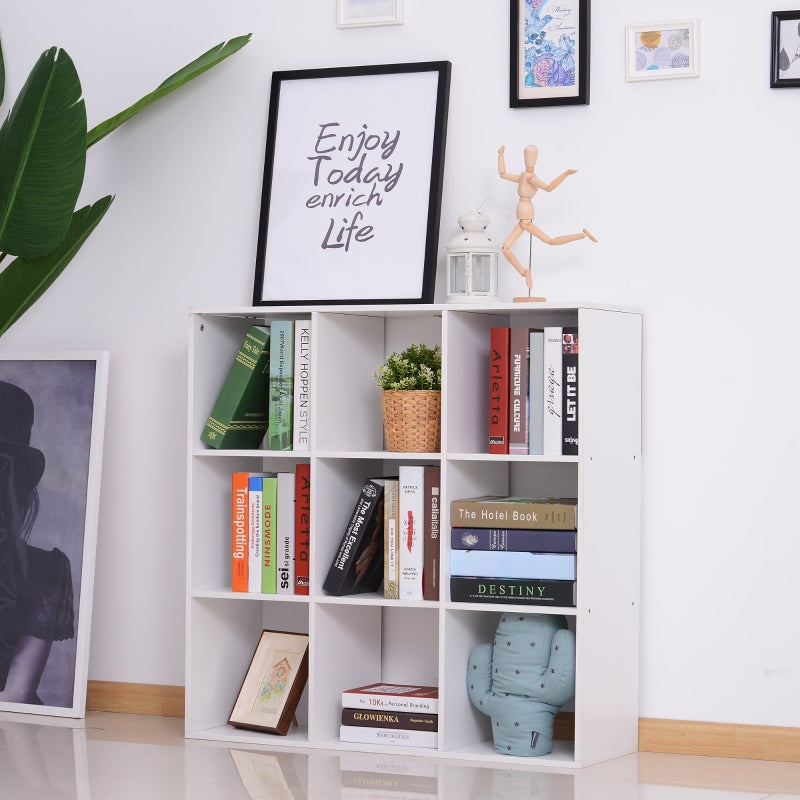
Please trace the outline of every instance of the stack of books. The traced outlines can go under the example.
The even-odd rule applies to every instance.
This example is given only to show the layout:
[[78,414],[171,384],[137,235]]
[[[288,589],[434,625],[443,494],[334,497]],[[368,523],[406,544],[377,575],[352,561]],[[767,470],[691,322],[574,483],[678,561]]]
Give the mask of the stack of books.
[[440,492],[440,467],[436,465],[400,465],[397,476],[378,476],[365,479],[323,584],[323,591],[336,596],[379,591],[383,582],[383,596],[388,599],[409,600],[439,600],[441,499]]
[[310,450],[311,344],[311,323],[309,319],[274,319],[269,324],[250,326],[227,374],[201,434],[201,440],[214,449],[259,449],[264,443],[269,450]]
[[347,690],[342,693],[342,711],[340,731],[340,741],[347,742],[433,748],[438,747],[438,687],[381,683],[375,683]]
[[576,606],[577,500],[570,498],[528,498],[508,496],[482,496],[451,501],[450,595],[453,602],[510,603],[569,607]]
[[550,326],[540,329],[521,327],[493,327],[490,332],[489,393],[489,453],[505,454],[578,455],[578,436],[579,334],[576,326]]

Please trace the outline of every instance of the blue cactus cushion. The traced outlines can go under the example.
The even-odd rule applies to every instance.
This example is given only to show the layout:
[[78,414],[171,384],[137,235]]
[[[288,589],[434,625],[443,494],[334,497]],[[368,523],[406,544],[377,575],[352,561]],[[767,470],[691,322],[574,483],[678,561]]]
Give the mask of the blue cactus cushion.
[[554,718],[560,707],[575,697],[575,635],[567,626],[566,617],[558,615],[504,613],[499,622],[493,643],[482,644],[473,649],[469,657],[467,672],[467,689],[470,700],[477,709],[490,717],[495,749],[498,753],[521,756],[542,756],[552,751]]

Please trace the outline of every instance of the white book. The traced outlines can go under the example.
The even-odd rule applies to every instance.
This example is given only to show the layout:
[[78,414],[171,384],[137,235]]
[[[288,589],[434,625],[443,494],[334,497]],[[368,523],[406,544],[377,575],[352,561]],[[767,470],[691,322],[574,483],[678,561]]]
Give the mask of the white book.
[[277,575],[276,594],[294,594],[295,582],[294,556],[295,548],[295,474],[290,472],[278,472],[277,477],[277,541],[276,546],[277,568]]
[[558,326],[545,327],[544,334],[543,425],[543,455],[562,455],[562,328]]
[[399,509],[400,515],[399,600],[423,600],[424,536],[424,465],[400,465],[399,470]]
[[540,455],[544,453],[543,446],[544,371],[544,331],[532,329],[530,333],[529,352],[529,448],[530,454]]
[[311,422],[311,371],[310,367],[312,334],[312,325],[310,319],[297,319],[294,326],[295,334],[294,356],[295,360],[294,377],[293,443],[293,449],[299,451],[306,451],[310,449]]
[[391,789],[383,790],[380,786],[380,781],[378,788],[346,786],[342,786],[340,796],[341,800],[435,800],[439,797],[438,793],[431,793],[427,792],[423,793]]
[[382,745],[434,748],[438,747],[438,731],[423,731],[404,729],[340,725],[340,740],[344,742],[365,743]]

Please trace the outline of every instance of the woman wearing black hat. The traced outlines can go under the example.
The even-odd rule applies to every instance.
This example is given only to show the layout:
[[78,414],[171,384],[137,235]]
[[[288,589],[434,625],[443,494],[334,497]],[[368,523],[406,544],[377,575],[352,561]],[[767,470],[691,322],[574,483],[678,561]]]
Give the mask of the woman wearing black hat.
[[39,503],[37,486],[45,470],[45,457],[41,451],[29,445],[34,413],[33,404],[28,394],[14,384],[0,380],[0,701],[21,703],[42,704],[37,692],[53,641],[74,637],[73,593],[69,558],[57,548],[47,551],[28,545],[27,540],[36,519]]

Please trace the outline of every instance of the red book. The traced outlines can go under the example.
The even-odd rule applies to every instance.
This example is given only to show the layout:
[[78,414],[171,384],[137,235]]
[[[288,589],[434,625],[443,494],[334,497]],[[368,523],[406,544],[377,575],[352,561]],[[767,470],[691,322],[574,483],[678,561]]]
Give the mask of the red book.
[[310,524],[310,464],[306,462],[297,463],[295,474],[296,485],[295,502],[295,584],[294,593],[300,595],[309,595]]
[[489,392],[489,453],[509,454],[509,385],[510,331],[509,327],[492,327],[490,337]]
[[249,556],[248,537],[249,524],[248,515],[248,492],[249,472],[233,472],[232,480],[232,592],[248,592],[248,560]]

